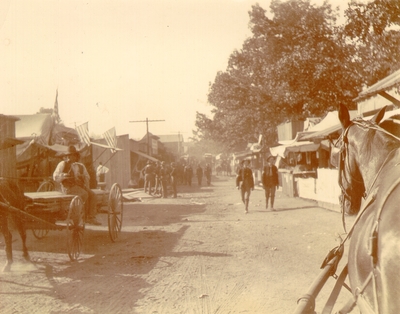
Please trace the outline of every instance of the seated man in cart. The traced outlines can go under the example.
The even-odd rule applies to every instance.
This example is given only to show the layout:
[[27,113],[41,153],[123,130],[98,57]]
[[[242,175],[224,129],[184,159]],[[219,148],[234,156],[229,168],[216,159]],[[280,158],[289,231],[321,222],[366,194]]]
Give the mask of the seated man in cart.
[[83,164],[78,162],[80,158],[80,153],[76,150],[75,146],[69,146],[68,151],[64,156],[64,160],[58,164],[53,174],[53,179],[57,182],[61,184],[61,191],[65,194],[80,196],[85,204],[86,216],[86,223],[96,225],[102,225],[96,218],[97,209],[96,206],[96,194],[89,188],[90,177],[86,168]]

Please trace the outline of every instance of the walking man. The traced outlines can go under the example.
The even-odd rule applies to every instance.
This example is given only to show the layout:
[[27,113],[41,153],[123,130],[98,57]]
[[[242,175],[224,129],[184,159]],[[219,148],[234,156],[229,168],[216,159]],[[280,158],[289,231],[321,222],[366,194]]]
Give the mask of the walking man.
[[248,211],[248,208],[251,191],[255,190],[254,189],[254,180],[252,171],[249,167],[250,163],[250,160],[243,160],[242,163],[243,163],[243,167],[239,170],[236,181],[237,187],[237,189],[240,189],[242,202],[245,204],[245,212],[247,215]]
[[185,173],[187,185],[191,186],[193,174],[193,170],[191,165],[189,162],[185,168]]
[[210,186],[211,184],[211,178],[212,172],[211,168],[209,164],[206,164],[206,166],[204,171],[205,177],[206,175],[207,185]]
[[171,165],[172,169],[170,173],[171,178],[171,182],[173,190],[173,197],[176,198],[177,198],[177,183],[178,171],[174,162],[172,162]]
[[167,198],[168,191],[167,188],[167,177],[168,175],[165,163],[166,162],[162,161],[161,164],[159,171],[159,178],[161,186],[161,195],[163,198]]
[[197,178],[198,184],[198,186],[201,186],[202,182],[203,172],[203,170],[200,164],[198,164],[196,171]]
[[274,205],[275,193],[276,189],[279,184],[278,173],[277,167],[273,164],[274,160],[274,156],[269,156],[267,160],[267,165],[264,167],[262,175],[262,183],[265,190],[266,204],[266,209],[268,209],[269,198],[270,200],[271,208],[272,212],[274,209]]

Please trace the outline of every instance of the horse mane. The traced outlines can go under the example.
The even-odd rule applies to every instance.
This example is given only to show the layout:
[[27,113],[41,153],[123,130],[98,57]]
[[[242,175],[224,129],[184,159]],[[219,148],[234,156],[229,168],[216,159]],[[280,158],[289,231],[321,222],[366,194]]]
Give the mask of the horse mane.
[[[382,141],[382,147],[386,147],[389,152],[395,149],[400,147],[400,141],[397,135],[392,132],[395,131],[400,132],[399,129],[398,124],[392,121],[385,121],[380,124],[379,125],[372,121],[364,120],[359,118],[354,120],[357,125],[367,130],[363,147],[366,154],[370,155],[373,150],[372,143],[373,145],[373,140],[379,138],[380,141]],[[392,124],[397,124],[397,129],[396,127]]]
[[378,125],[390,133],[397,137],[400,137],[400,124],[391,119],[396,117],[396,120],[400,120],[400,116],[399,118],[397,114],[396,116],[382,122]]

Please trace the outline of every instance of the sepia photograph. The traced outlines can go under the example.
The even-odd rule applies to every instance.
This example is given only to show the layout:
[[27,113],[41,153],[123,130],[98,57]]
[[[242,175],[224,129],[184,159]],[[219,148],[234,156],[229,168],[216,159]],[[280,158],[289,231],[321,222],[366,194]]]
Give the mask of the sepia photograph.
[[0,9],[0,312],[6,314],[92,313],[97,314],[316,314],[343,313],[400,314],[400,0],[1,0]]

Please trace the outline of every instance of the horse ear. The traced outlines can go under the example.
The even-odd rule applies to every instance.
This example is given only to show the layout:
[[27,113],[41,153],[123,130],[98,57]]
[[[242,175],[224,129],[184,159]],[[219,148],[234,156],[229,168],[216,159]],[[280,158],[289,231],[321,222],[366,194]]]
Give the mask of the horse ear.
[[350,115],[348,110],[343,104],[339,104],[338,112],[338,116],[343,128],[345,129],[349,126],[350,122]]
[[387,107],[388,106],[385,106],[378,111],[380,112],[377,112],[371,120],[371,121],[377,123],[375,124],[379,124],[383,117],[384,117],[385,111]]

